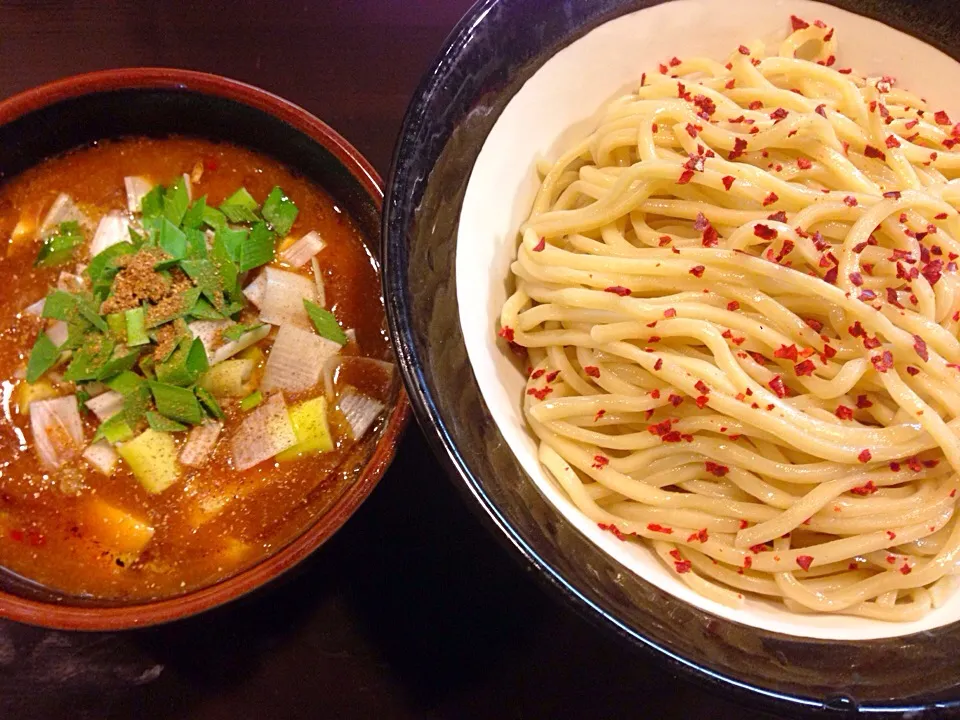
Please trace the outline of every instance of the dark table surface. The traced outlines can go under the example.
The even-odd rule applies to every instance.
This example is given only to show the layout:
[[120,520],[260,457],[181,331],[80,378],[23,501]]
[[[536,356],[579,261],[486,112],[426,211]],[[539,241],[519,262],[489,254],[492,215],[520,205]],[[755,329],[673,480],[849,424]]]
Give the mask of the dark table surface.
[[[344,529],[294,574],[233,605],[169,626],[117,634],[79,634],[48,631],[0,621],[0,716],[3,720],[124,718],[228,720],[338,717],[419,718],[750,718],[769,717],[735,705],[670,674],[658,660],[628,652],[555,599],[487,533],[432,456],[418,428],[410,426],[393,465],[371,497]],[[0,0],[0,97],[73,73],[120,66],[155,65],[186,67],[226,75],[263,87],[306,108],[345,135],[385,177],[403,112],[420,77],[471,0],[200,0],[190,3],[167,0]]]

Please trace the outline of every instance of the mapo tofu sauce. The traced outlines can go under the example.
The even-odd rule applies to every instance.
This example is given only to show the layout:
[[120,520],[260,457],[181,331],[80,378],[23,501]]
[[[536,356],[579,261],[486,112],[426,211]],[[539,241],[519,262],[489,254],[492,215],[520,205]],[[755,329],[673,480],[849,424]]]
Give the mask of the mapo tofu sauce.
[[269,158],[235,146],[185,138],[106,141],[47,161],[0,186],[0,238],[8,239],[0,263],[2,417],[0,421],[0,566],[67,594],[115,599],[144,599],[173,595],[214,582],[274,552],[330,506],[359,474],[389,403],[393,379],[376,267],[354,223],[320,189]]

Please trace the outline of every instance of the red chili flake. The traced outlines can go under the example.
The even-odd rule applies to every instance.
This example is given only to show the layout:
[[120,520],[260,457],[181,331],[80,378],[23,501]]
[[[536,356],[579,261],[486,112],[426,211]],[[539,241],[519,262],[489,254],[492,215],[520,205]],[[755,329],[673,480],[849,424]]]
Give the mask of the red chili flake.
[[881,344],[879,340],[876,336],[872,337],[866,335],[863,340],[863,344],[866,349],[874,349],[881,346]]
[[654,371],[658,371],[662,368],[663,362],[662,358],[658,358],[654,366]]
[[748,55],[751,53],[750,52],[749,48],[743,45],[740,45],[738,49],[739,53],[744,55]]
[[654,389],[650,391],[650,397],[654,399],[659,399],[661,395],[661,393],[659,389],[658,388],[654,388]]
[[808,158],[804,157],[799,157],[797,161],[798,167],[803,170],[807,170],[812,168],[812,162]]
[[836,283],[837,278],[838,274],[838,270],[835,266],[826,272],[823,279],[827,283],[832,285]]
[[862,463],[867,463],[872,459],[872,455],[869,449],[865,449],[860,452],[858,456],[858,460]]
[[653,123],[651,127],[653,133],[657,133],[658,131],[658,125],[657,123]]
[[836,408],[835,413],[836,417],[842,420],[852,420],[854,416],[854,412],[852,408],[841,404]]
[[936,161],[938,158],[938,153],[934,151],[935,152],[931,152],[929,157],[931,161]]
[[706,267],[702,265],[698,265],[693,267],[689,270],[689,274],[691,274],[698,278],[702,277]]
[[939,258],[926,264],[920,271],[920,272],[928,282],[932,286],[936,284],[940,278],[943,267],[943,262]]
[[935,459],[930,460],[926,460],[922,462],[923,466],[927,468],[933,468],[938,465],[940,461]]
[[878,488],[872,480],[871,480],[861,486],[858,486],[851,489],[850,492],[855,495],[864,496],[872,494],[876,492]]
[[875,355],[871,357],[871,361],[877,371],[883,373],[893,367],[893,357],[891,351],[886,350],[880,355]]
[[669,245],[672,240],[673,239],[669,236],[664,235],[659,238],[659,246],[662,247]]
[[594,419],[594,423],[598,421],[606,414],[606,410],[604,409],[600,409],[596,414]]
[[790,19],[791,21],[792,29],[794,32],[799,30],[804,29],[809,27],[809,23],[794,15],[791,15]]
[[777,230],[766,225],[760,224],[756,224],[754,227],[754,234],[764,240],[772,240],[779,236]]
[[216,171],[218,168],[218,163],[215,158],[209,156],[204,158],[204,169],[208,171]]
[[648,342],[652,343],[656,343],[660,341],[661,337],[657,335],[652,335],[648,337]]
[[779,107],[771,113],[769,117],[777,122],[778,122],[787,117],[788,113],[784,108]]
[[859,272],[854,272],[849,274],[848,278],[852,284],[859,287],[863,285],[863,281],[862,276]]
[[844,154],[848,154],[849,152],[849,142],[844,140],[845,141],[841,141],[842,143],[843,150]]
[[945,111],[940,110],[935,113],[934,118],[937,124],[944,125],[950,125],[951,122],[949,117]]
[[724,477],[729,471],[729,467],[709,460],[705,462],[705,469],[716,477]]
[[738,310],[740,306],[739,302],[734,300],[727,303],[727,310],[730,311],[734,311]]
[[913,366],[908,366],[907,365],[906,370],[909,375],[914,376],[918,375],[921,371],[919,369]]
[[778,201],[779,197],[774,192],[770,192],[763,200],[762,205],[765,206],[772,204]]
[[890,540],[894,540],[896,537],[896,533],[892,531],[889,530],[885,532]]
[[785,398],[787,395],[787,390],[783,382],[781,375],[775,375],[767,384],[779,398]]
[[680,561],[675,561],[674,563],[676,572],[679,574],[683,574],[691,571],[692,565],[691,560],[682,560]]
[[868,302],[872,301],[876,299],[876,293],[872,290],[868,289],[864,289],[859,293],[858,299],[863,302]]
[[892,472],[899,472],[901,469],[901,464],[897,462],[894,461],[889,463],[889,467]]
[[815,112],[825,118],[827,117],[825,104],[820,104],[815,108]]
[[886,146],[890,149],[900,147],[901,145],[898,139],[895,136],[891,135],[886,138],[885,142]]
[[546,397],[548,395],[553,392],[553,388],[549,386],[544,387],[539,389],[535,388],[531,388],[527,390],[527,394],[534,396],[537,400],[543,401]]
[[659,532],[665,534],[673,534],[673,529],[669,527],[663,526],[657,523],[650,523],[647,525],[647,529],[652,532]]
[[545,381],[549,383],[554,382],[559,375],[561,370],[555,370],[546,375]]
[[746,140],[738,137],[739,138],[735,138],[733,151],[729,154],[729,159],[732,160],[743,155],[745,153],[748,144]]
[[943,220],[947,218],[948,217],[947,213],[943,212],[936,215],[935,214],[935,219],[939,220]]
[[684,168],[688,170],[692,170],[696,172],[702,172],[705,167],[705,157],[701,155],[696,155],[690,154],[688,161],[684,164]]
[[609,464],[609,458],[602,455],[595,455],[593,459],[594,461],[592,466],[593,468],[601,470]]
[[836,59],[834,55],[830,55],[827,59],[823,64],[828,67],[830,67],[835,64]]
[[823,361],[825,365],[826,360],[834,357],[838,351],[829,344],[825,344],[824,347],[823,354],[824,359]]
[[712,99],[704,95],[700,94],[695,96],[693,99],[693,104],[700,109],[699,115],[705,119],[709,119],[716,111],[716,106]]
[[751,58],[751,64],[755,66],[758,66],[760,63],[760,59],[758,58]]
[[858,203],[855,197],[847,195],[849,196],[844,197],[843,201],[847,206],[851,207],[855,207]]
[[774,351],[774,357],[796,361],[798,357],[798,351],[795,344],[788,345],[782,345]]
[[623,297],[628,297],[631,293],[630,289],[622,286],[611,286],[604,289],[604,291]]
[[733,89],[735,85],[735,79],[730,79],[725,85],[726,90],[727,89]]
[[533,372],[530,376],[531,379],[538,379],[545,374],[545,369],[540,368]]
[[660,73],[665,75],[668,71],[668,67],[664,64],[660,63],[658,67]]
[[808,571],[814,559],[813,556],[807,555],[800,555],[796,557],[796,562],[804,571]]
[[815,370],[815,366],[812,360],[807,359],[795,365],[794,369],[796,376],[811,376]]
[[595,366],[585,366],[583,369],[586,374],[591,377],[598,378],[600,375],[600,371],[599,367]]
[[695,402],[698,408],[703,409],[709,402],[708,396],[704,395],[700,395],[695,398]]
[[719,236],[717,230],[711,225],[709,225],[704,231],[702,237],[702,247],[715,247],[719,241]]
[[702,394],[710,394],[710,389],[702,380],[698,380],[694,387],[699,392]]
[[722,178],[722,182],[726,190],[729,191],[732,185],[735,180],[736,179],[732,176],[727,175]]
[[748,104],[748,108],[752,110],[758,110],[764,105],[760,100],[756,100],[752,101]]
[[906,561],[905,561],[903,565],[899,570],[903,575],[909,575],[912,570],[912,569]]
[[665,310],[663,314],[665,318],[671,318],[676,316],[676,310],[673,308],[669,308]]
[[694,176],[694,170],[684,170],[684,171],[677,180],[675,184],[682,185],[689,183]]
[[749,525],[748,521],[744,519],[740,519],[739,522],[739,529],[746,529]]
[[743,571],[751,568],[752,564],[752,558],[749,556],[745,556],[744,561],[743,568],[738,570],[738,574],[743,574]]
[[953,498],[956,494],[956,489],[952,489],[949,495],[949,497]]
[[873,404],[864,393],[857,396],[856,403],[857,408],[861,409],[865,409],[873,406]]
[[675,67],[681,64],[681,61],[676,57],[674,57],[668,61],[670,62],[668,63],[670,67]]
[[672,426],[672,422],[670,419],[666,419],[656,424],[647,427],[648,432],[654,435],[662,436],[670,432]]
[[879,159],[884,160],[886,159],[885,153],[875,147],[870,145],[866,145],[865,148],[864,153],[866,157]]
[[927,346],[923,338],[917,335],[913,335],[914,342],[913,346],[919,357],[925,361],[929,361],[929,355]]
[[498,333],[498,336],[503,338],[508,342],[514,342],[514,329],[508,326],[504,326]]
[[536,252],[542,252],[545,248],[545,238],[541,237],[537,245],[532,250]]
[[[827,34],[823,37],[824,42],[828,42],[831,40],[834,33],[834,28],[831,28]],[[833,63],[829,63],[827,64],[831,64]]]
[[608,531],[615,535],[620,541],[625,541],[627,536],[619,530],[615,524],[598,523],[598,528],[604,531]]

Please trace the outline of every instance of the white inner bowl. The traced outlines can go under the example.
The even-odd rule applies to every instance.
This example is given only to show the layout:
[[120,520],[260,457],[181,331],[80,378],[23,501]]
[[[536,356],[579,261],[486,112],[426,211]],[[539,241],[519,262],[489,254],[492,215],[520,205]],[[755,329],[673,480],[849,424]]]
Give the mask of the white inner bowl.
[[960,620],[960,593],[919,621],[898,623],[838,615],[792,613],[771,602],[750,598],[741,609],[732,609],[695,594],[644,545],[620,541],[591,522],[569,500],[538,463],[536,442],[523,420],[521,405],[525,379],[496,339],[497,320],[507,295],[507,281],[518,243],[517,230],[529,214],[539,183],[534,166],[538,156],[553,160],[574,140],[586,136],[595,126],[606,102],[639,86],[641,72],[656,72],[657,65],[674,56],[723,58],[739,45],[761,40],[774,46],[787,35],[791,13],[811,22],[818,18],[836,28],[839,50],[837,65],[871,75],[891,74],[900,86],[926,97],[931,107],[957,110],[951,94],[960,84],[960,64],[927,44],[875,21],[811,0],[675,0],[606,22],[552,57],[510,101],[485,142],[472,172],[461,213],[456,256],[456,276],[461,326],[472,367],[485,400],[508,445],[544,496],[586,537],[634,573],[675,596],[717,616],[767,630],[804,637],[843,640],[861,640],[899,636],[927,630]]

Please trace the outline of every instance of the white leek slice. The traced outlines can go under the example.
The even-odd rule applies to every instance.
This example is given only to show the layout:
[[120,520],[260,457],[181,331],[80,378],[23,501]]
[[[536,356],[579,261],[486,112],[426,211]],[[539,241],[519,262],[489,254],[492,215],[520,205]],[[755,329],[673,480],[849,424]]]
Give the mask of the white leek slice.
[[124,398],[122,394],[111,390],[93,397],[86,401],[85,406],[94,413],[102,423],[122,410],[124,403]]
[[42,237],[57,229],[61,223],[74,221],[89,228],[90,222],[86,216],[76,205],[70,196],[62,193],[57,197],[41,224],[39,232]]
[[316,257],[311,257],[311,265],[314,277],[316,287],[317,295],[316,303],[321,307],[326,308],[326,303],[325,286],[321,267]]
[[23,309],[23,314],[41,317],[45,303],[45,298],[42,298]]
[[207,463],[216,445],[223,427],[223,423],[216,421],[210,421],[191,429],[180,455],[180,462],[184,465],[194,467],[201,467]]
[[83,443],[83,429],[76,396],[71,395],[52,399],[35,401],[30,404],[31,429],[36,450],[43,465],[51,469],[55,469],[80,454]]
[[92,444],[86,448],[81,456],[95,468],[105,475],[110,476],[114,472],[119,456],[110,443],[106,440],[102,439]]
[[188,201],[192,203],[193,200],[192,183],[190,175],[187,173],[183,173],[182,176],[184,184],[188,198]]
[[140,176],[129,176],[124,178],[127,201],[127,205],[129,212],[139,214],[142,208],[142,200],[145,195],[149,193],[153,186],[151,182],[145,178]]
[[265,365],[261,388],[265,392],[278,389],[291,392],[298,392],[312,388],[317,384],[327,360],[338,353],[340,349],[339,344],[293,325],[282,325],[278,332]]
[[55,321],[46,331],[48,336],[55,346],[59,347],[65,343],[69,334],[69,328],[66,322],[62,321]]
[[249,414],[232,439],[231,448],[234,467],[238,470],[243,471],[273,457],[279,453],[293,446],[296,442],[296,436],[282,394],[278,393],[272,395],[262,404]]
[[351,429],[354,439],[358,440],[363,437],[386,406],[377,400],[358,392],[353,388],[349,388],[340,396],[339,407]]
[[303,303],[304,299],[316,302],[316,284],[309,278],[299,274],[268,267],[263,270],[266,277],[266,285],[260,309],[260,321],[275,325],[294,324],[303,327],[310,327],[310,321]]
[[311,231],[295,242],[289,247],[281,253],[281,259],[285,262],[294,267],[301,267],[309,261],[325,247],[325,243],[316,231]]
[[117,210],[103,216],[98,225],[90,246],[90,256],[94,257],[109,247],[122,242],[132,243],[129,231],[129,220]]
[[265,272],[260,272],[242,291],[244,296],[255,306],[259,309],[263,302],[264,295],[266,291],[267,278]]
[[86,281],[82,275],[70,273],[65,271],[61,271],[58,277],[56,285],[58,289],[72,293],[82,292],[86,287]]
[[211,366],[221,362],[244,350],[258,342],[269,334],[271,329],[269,325],[263,325],[242,335],[235,341],[231,341],[224,344],[217,348],[209,359],[209,363]]
[[271,327],[265,325],[250,331],[240,336],[237,340],[223,343],[222,331],[234,324],[229,321],[221,320],[217,321],[197,321],[187,324],[193,336],[200,339],[207,353],[209,365],[214,365],[227,359],[251,346],[268,335]]

